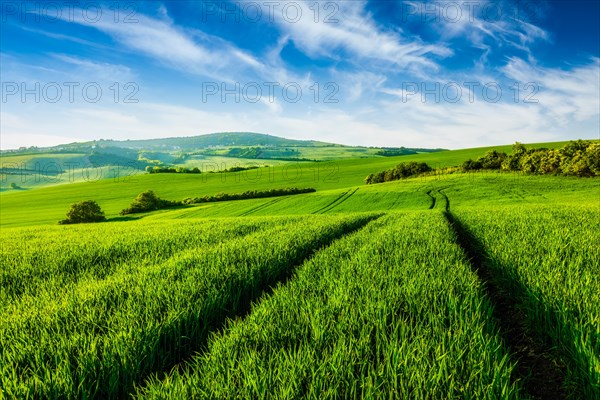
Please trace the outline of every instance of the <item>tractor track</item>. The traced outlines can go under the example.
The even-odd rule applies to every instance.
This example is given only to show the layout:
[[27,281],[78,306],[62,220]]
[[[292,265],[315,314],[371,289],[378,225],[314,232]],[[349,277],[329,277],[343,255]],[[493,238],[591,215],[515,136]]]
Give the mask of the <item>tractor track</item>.
[[354,191],[350,192],[350,190],[344,192],[334,200],[325,206],[314,212],[312,213],[315,214],[323,214],[329,211],[338,206],[344,202],[358,191],[358,187]]
[[249,215],[266,208],[284,199],[284,197],[278,197],[278,198],[268,201],[246,211],[239,215],[240,216],[245,216]]
[[[523,389],[532,399],[549,400],[567,399],[567,394],[563,386],[565,375],[551,349],[540,338],[535,335],[526,323],[527,315],[520,309],[517,299],[506,283],[499,279],[487,263],[488,258],[483,245],[450,211],[450,201],[441,188],[438,192],[445,198],[446,204],[444,215],[448,224],[455,234],[457,242],[467,256],[473,270],[483,284],[485,292],[493,307],[493,316],[498,323],[500,336],[511,353],[511,358],[516,361],[515,378],[523,383]],[[428,195],[433,198],[430,191]]]

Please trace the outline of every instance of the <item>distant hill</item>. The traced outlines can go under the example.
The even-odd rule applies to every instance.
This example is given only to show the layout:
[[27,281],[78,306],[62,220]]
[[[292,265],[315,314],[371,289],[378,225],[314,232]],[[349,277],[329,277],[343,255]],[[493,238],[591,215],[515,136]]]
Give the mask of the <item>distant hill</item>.
[[413,155],[438,151],[442,149],[379,148],[343,145],[310,140],[297,140],[251,132],[224,132],[196,136],[138,140],[100,140],[72,143],[50,147],[33,147],[16,150],[1,151],[0,192],[5,185],[13,183],[22,188],[29,188],[136,174],[150,167],[176,167],[205,169],[210,164],[210,169],[221,170],[236,167],[317,161],[327,161],[345,159],[376,158]]
[[[78,142],[43,148],[29,148],[16,151],[5,151],[1,153],[24,154],[46,152],[88,152],[95,149],[107,149],[114,148],[150,151],[178,151],[189,152],[218,147],[312,147],[321,148],[325,147],[348,148],[367,148],[360,146],[351,146],[312,140],[296,140],[265,134],[250,132],[221,132],[188,137],[176,137],[153,139],[131,140],[106,140],[102,139],[86,142]],[[399,148],[379,148],[380,152],[375,155],[388,155],[411,154],[425,152],[441,151],[446,149],[410,149],[403,147]]]
[[193,151],[199,149],[214,147],[222,147],[239,146],[243,147],[250,146],[294,147],[312,147],[335,146],[342,146],[329,143],[309,140],[297,140],[284,138],[265,134],[249,132],[224,132],[220,133],[214,133],[189,137],[178,137],[154,139],[117,141],[113,140],[99,140],[95,143],[102,147],[118,147],[142,150],[170,150]]

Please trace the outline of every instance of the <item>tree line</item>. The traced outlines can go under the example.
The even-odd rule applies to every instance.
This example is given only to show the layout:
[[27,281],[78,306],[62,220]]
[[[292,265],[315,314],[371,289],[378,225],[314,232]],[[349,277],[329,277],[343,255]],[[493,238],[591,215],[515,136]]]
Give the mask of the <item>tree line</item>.
[[[600,176],[600,143],[587,140],[571,141],[559,149],[537,148],[539,149],[527,148],[517,141],[513,146],[511,154],[494,150],[488,151],[485,155],[475,159],[469,159],[463,162],[459,167],[463,172],[486,170],[521,171],[526,173],[539,174],[566,175],[581,177],[587,177]],[[398,180],[436,171],[426,163],[412,161],[398,164],[395,168],[368,175],[365,179],[365,184],[372,184]]]
[[[315,188],[285,188],[281,189],[272,189],[261,191],[248,191],[233,194],[221,193],[212,196],[192,197],[179,201],[172,201],[159,198],[152,190],[148,190],[141,193],[133,200],[129,207],[122,210],[119,215],[124,215],[147,212],[175,207],[185,205],[223,201],[273,197],[315,192]],[[60,224],[71,224],[97,222],[106,221],[105,215],[96,201],[88,200],[72,204],[67,214],[67,218],[58,222]]]
[[[198,167],[190,168],[183,167],[163,166],[147,166],[145,169],[146,172],[151,174],[160,173],[171,173],[198,174],[202,173]],[[261,168],[258,166],[249,166],[245,167],[239,166],[234,166],[227,169],[222,170],[218,171],[208,171],[208,173],[220,173],[237,172],[256,169]]]
[[157,166],[147,166],[145,169],[146,172],[151,174],[156,173],[185,173],[200,174],[201,172],[199,168],[195,167],[190,169],[183,167],[179,167]]
[[568,175],[582,177],[600,176],[600,144],[589,141],[579,140],[570,142],[560,149],[528,149],[522,144],[518,142],[513,145],[511,155],[494,150],[488,151],[485,155],[474,160],[470,159],[463,162],[461,168],[465,171],[473,171],[487,169],[493,170],[520,171],[528,173],[560,175]]
[[315,192],[317,190],[313,188],[285,188],[281,189],[272,189],[261,191],[257,191],[253,190],[235,194],[220,193],[216,195],[190,198],[183,199],[183,204],[197,204],[211,202],[235,200],[241,200],[259,198],[274,197],[291,195]]
[[424,173],[429,172],[433,170],[427,163],[411,161],[412,162],[402,163],[391,169],[368,175],[365,180],[365,184],[372,184],[398,180],[418,175]]
[[169,208],[178,206],[222,201],[239,200],[284,196],[305,193],[315,192],[315,188],[284,188],[282,189],[272,189],[261,191],[246,191],[242,193],[226,194],[228,193],[219,193],[215,195],[208,195],[200,197],[190,197],[180,201],[173,201],[161,199],[151,190],[140,193],[133,201],[129,207],[121,211],[120,214],[123,215],[146,212]]

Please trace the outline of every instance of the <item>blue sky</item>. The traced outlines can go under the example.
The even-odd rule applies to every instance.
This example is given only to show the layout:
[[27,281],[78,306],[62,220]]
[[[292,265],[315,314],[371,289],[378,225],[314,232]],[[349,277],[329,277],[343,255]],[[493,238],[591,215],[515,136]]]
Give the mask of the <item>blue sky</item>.
[[251,131],[302,139],[314,139],[354,145],[462,148],[498,144],[592,138],[600,136],[600,2],[596,1],[275,1],[148,1],[144,2],[54,1],[16,2],[2,0],[0,54],[2,79],[1,147],[40,146],[95,139],[127,139],[184,136],[226,131]]

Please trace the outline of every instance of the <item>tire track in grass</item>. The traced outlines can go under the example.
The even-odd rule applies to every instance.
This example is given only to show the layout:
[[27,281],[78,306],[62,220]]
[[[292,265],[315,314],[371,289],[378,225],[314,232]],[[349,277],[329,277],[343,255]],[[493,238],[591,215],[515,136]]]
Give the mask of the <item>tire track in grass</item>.
[[431,194],[433,190],[430,190],[426,192],[426,194],[429,198],[430,196],[431,201],[431,205],[429,207],[430,210],[434,208],[436,203],[436,198],[433,196]]
[[330,211],[344,202],[358,191],[358,187],[353,192],[347,191],[345,192],[332,202],[312,214],[320,213],[318,214],[323,214]]
[[449,213],[450,209],[450,201],[447,195],[443,192],[443,191],[448,188],[446,187],[443,188],[438,190],[438,191],[443,197],[445,201],[445,212],[448,213]]
[[317,210],[312,213],[313,214],[323,213],[321,212],[326,209],[338,201],[346,195],[349,191],[344,191],[336,198],[324,206]]
[[[299,250],[296,257],[285,260],[278,260],[278,263],[286,266],[281,268],[274,268],[274,272],[264,279],[259,281],[257,287],[252,287],[255,283],[248,283],[242,278],[229,285],[242,288],[239,293],[220,307],[225,312],[218,318],[213,318],[203,322],[203,334],[199,335],[200,339],[195,341],[192,346],[179,356],[177,362],[171,364],[167,367],[142,376],[135,387],[129,387],[126,395],[133,396],[136,390],[143,389],[144,385],[151,381],[150,376],[162,381],[175,370],[182,370],[186,364],[195,354],[205,352],[209,336],[222,331],[230,319],[244,318],[252,310],[252,305],[266,296],[270,295],[277,286],[284,285],[293,277],[296,269],[315,256],[315,254],[331,246],[339,240],[363,229],[370,223],[380,218],[384,214],[374,214],[346,222],[344,226],[340,227],[339,231],[329,236],[314,240],[313,245]],[[160,336],[159,342],[167,342],[169,338]]]
[[491,306],[441,214],[419,211],[388,216],[368,225],[352,236],[337,241],[300,268],[294,278],[255,305],[246,319],[231,322],[223,333],[212,338],[207,351],[164,380],[153,380],[136,394],[141,398],[157,399],[176,398],[289,398],[327,399],[342,398],[384,398],[431,399],[454,398],[517,399],[521,389],[510,382],[513,365],[507,358],[495,325],[488,323]]
[[284,197],[280,197],[273,200],[269,201],[268,201],[246,211],[239,215],[240,216],[247,216],[261,210],[270,206],[284,199]]
[[330,211],[346,201],[356,193],[359,189],[357,187],[355,190],[350,193],[346,196],[336,203],[333,204],[328,208],[321,213],[324,213],[328,212]]
[[486,264],[487,255],[481,242],[468,231],[453,215],[450,211],[450,201],[441,188],[440,192],[446,201],[446,209],[444,214],[449,225],[456,235],[456,240],[467,256],[474,271],[482,282],[493,307],[493,316],[499,322],[500,334],[504,342],[514,355],[517,361],[516,371],[518,379],[522,380],[525,391],[534,399],[547,400],[564,399],[568,397],[563,386],[565,375],[551,351],[541,340],[532,333],[525,323],[526,316],[520,310],[513,294],[506,286],[494,278],[494,274]]
[[[134,274],[124,274],[87,292],[81,298],[68,299],[64,313],[43,315],[39,318],[22,315],[15,325],[5,320],[0,335],[8,343],[18,343],[17,352],[4,358],[0,364],[2,389],[7,398],[127,398],[133,393],[134,387],[150,375],[164,373],[202,348],[213,331],[221,328],[227,320],[247,313],[252,303],[278,283],[285,282],[295,273],[295,269],[320,249],[328,246],[338,239],[362,228],[382,214],[372,214],[356,217],[312,217],[313,221],[277,225],[266,231],[259,231],[243,238],[234,238],[223,245],[217,242],[212,246],[193,249],[180,257],[152,266],[141,266]],[[41,330],[40,340],[23,347],[18,339],[29,330],[33,333]],[[12,337],[2,333],[14,329]]]

